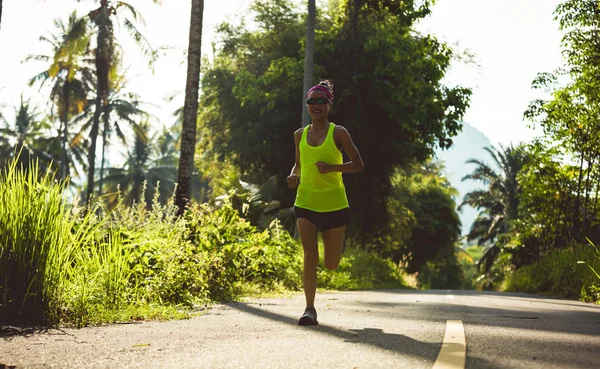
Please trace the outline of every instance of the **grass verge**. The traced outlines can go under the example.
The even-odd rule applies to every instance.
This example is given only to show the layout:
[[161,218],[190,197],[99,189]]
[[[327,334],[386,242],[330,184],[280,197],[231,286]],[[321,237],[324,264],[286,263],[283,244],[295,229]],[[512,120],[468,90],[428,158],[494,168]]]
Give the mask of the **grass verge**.
[[503,291],[514,291],[544,294],[579,300],[600,303],[600,278],[591,270],[600,271],[600,254],[593,244],[583,244],[552,251],[537,262],[519,269],[507,275],[502,287]]

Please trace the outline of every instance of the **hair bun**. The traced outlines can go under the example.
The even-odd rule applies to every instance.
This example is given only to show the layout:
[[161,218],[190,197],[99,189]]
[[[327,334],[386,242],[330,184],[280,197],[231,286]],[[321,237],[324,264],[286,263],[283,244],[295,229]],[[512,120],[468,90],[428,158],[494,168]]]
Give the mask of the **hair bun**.
[[319,83],[319,86],[322,86],[328,89],[332,95],[333,97],[333,90],[334,86],[332,81],[328,79],[326,80],[324,80]]

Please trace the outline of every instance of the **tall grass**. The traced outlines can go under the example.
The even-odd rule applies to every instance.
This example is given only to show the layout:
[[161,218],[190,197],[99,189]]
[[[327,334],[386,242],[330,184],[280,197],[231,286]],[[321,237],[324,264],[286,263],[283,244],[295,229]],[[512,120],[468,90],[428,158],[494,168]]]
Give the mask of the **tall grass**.
[[0,322],[12,324],[39,324],[54,323],[64,320],[82,323],[96,311],[109,307],[116,307],[128,296],[129,278],[132,273],[129,259],[131,254],[130,247],[124,242],[120,233],[111,229],[104,218],[95,216],[95,211],[84,211],[68,205],[64,196],[65,183],[56,181],[51,173],[40,173],[39,166],[34,162],[26,172],[14,161],[0,176]]
[[63,199],[64,183],[56,182],[50,173],[40,173],[37,163],[32,164],[27,172],[17,167],[17,161],[13,161],[0,175],[0,321],[14,323],[24,322],[31,323],[39,323],[50,320],[61,304],[61,298],[66,279],[67,268],[84,239],[87,232],[85,221],[81,223],[78,231],[72,232],[76,218],[72,216]]

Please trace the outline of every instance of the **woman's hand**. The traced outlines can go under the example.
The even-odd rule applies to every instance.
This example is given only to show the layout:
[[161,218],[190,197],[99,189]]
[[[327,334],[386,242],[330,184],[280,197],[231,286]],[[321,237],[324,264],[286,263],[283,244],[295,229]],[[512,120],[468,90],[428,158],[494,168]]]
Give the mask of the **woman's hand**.
[[292,188],[296,188],[298,185],[299,179],[297,175],[296,174],[292,174],[287,177],[287,182],[289,187]]
[[334,166],[325,162],[320,161],[315,164],[318,167],[319,173],[324,174],[328,173],[333,171],[333,168]]

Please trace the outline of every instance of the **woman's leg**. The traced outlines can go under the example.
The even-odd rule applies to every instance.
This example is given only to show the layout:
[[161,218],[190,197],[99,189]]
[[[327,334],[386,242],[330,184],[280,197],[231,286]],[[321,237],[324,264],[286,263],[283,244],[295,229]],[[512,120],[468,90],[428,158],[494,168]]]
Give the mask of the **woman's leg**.
[[326,267],[331,270],[335,270],[339,264],[341,257],[342,245],[344,238],[345,231],[346,225],[334,228],[322,232],[322,236],[324,247],[324,263]]
[[311,222],[304,218],[297,218],[297,226],[304,252],[304,260],[303,283],[307,307],[313,307],[314,303],[317,285],[317,267],[319,258],[318,249],[318,228]]

